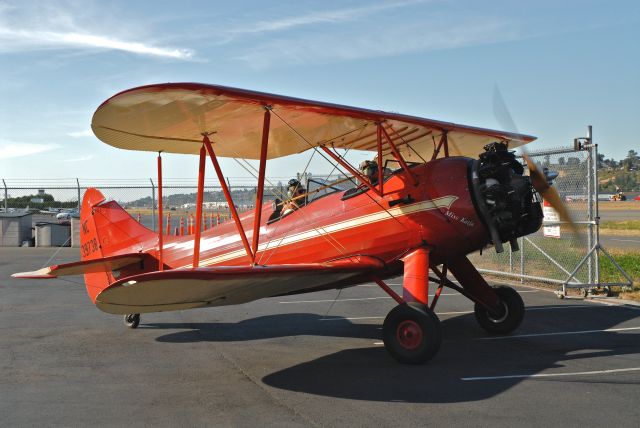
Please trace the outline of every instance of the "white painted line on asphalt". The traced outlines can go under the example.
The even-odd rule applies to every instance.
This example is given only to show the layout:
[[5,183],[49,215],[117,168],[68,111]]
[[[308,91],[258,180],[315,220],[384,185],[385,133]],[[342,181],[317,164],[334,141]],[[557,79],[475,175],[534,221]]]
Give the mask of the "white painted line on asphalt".
[[[388,299],[391,297],[387,296],[382,296],[380,297],[356,298],[337,299],[339,300],[331,299],[310,300],[296,301],[281,301],[277,303],[284,304],[310,303],[325,303],[329,302],[360,301],[373,300]],[[441,293],[440,296],[463,296],[459,293],[455,292],[453,293]],[[518,293],[534,293],[537,291],[521,291]],[[429,295],[429,297],[434,297],[434,295]]]
[[494,376],[472,377],[461,378],[461,380],[466,381],[491,380],[512,379],[540,378],[551,377],[574,376],[589,375],[604,374],[625,372],[636,371],[640,371],[640,366],[635,368],[615,369],[604,370],[564,373],[552,373],[530,374],[507,375],[503,376]]
[[585,299],[584,301],[589,303],[592,304],[601,305],[611,307],[615,307],[624,309],[639,310],[640,310],[640,306],[627,304],[623,303],[618,303],[613,301],[609,301],[596,299]]
[[[402,283],[387,283],[387,285],[394,286],[401,286],[404,284]],[[456,284],[460,284],[459,281],[455,280],[451,280],[451,282]]]
[[331,299],[316,300],[296,301],[282,301],[277,303],[286,304],[309,303],[320,303],[331,302],[358,301],[371,300],[390,299],[390,296],[383,296],[381,297],[358,298],[337,299],[339,300]]
[[[337,321],[352,320],[375,319],[384,319],[386,316],[370,316],[366,317],[351,317],[329,318],[320,318],[319,321]],[[469,314],[474,312],[472,311],[460,311],[458,312],[437,312],[436,315],[448,315]]]
[[627,328],[614,328],[598,330],[573,331],[545,333],[529,334],[506,336],[489,337],[479,338],[476,340],[499,340],[520,338],[562,335],[585,334],[606,332],[629,331],[636,330],[640,330],[640,327],[629,327]]
[[[556,292],[556,290],[554,290],[538,287],[521,284],[519,284],[514,287],[520,288],[521,287],[532,289],[536,291],[541,291],[555,294]],[[524,291],[520,291],[518,292],[522,292]]]
[[612,241],[627,242],[636,242],[640,243],[640,240],[632,239],[618,239],[610,238],[608,239]]
[[[510,336],[503,336],[480,338],[477,340],[492,340],[513,338],[557,335],[578,334],[582,334],[598,332],[634,330],[640,329],[640,327],[632,327],[630,328],[582,331],[572,332],[565,332],[545,333]],[[593,308],[593,305],[558,305],[554,306],[525,308],[525,311],[533,311],[556,310],[568,309],[589,308]],[[384,316],[370,316],[368,317],[352,317],[330,318],[322,318],[318,321],[362,320],[363,319],[384,319]],[[456,315],[471,314],[475,311],[451,311],[447,312],[436,312],[436,314],[440,316],[447,315]],[[327,302],[333,302],[333,300],[319,300],[315,301],[304,301],[280,302],[281,303],[304,303]],[[340,301],[360,300],[381,299],[389,299],[389,297],[379,297],[375,298],[349,299],[337,300]]]
[[[313,300],[297,301],[282,301],[277,303],[285,304],[304,303],[324,303],[328,302],[359,301],[373,300],[388,299],[392,298],[388,296],[382,296],[380,297],[357,298],[353,298],[339,299],[338,300],[332,299]],[[459,293],[443,293],[439,296],[459,296]],[[433,298],[433,295],[428,296]]]
[[382,316],[374,316],[372,317],[350,317],[330,318],[320,318],[319,321],[337,321],[352,320],[373,319],[383,319],[386,317]]
[[540,311],[545,310],[564,309],[585,308],[593,308],[593,306],[591,305],[555,305],[555,306],[533,307],[527,308],[524,310],[529,311]]

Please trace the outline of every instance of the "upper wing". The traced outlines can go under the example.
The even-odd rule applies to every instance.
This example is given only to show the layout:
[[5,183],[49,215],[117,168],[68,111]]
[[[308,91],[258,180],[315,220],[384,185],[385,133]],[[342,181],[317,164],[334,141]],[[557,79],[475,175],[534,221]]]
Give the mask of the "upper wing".
[[272,296],[334,284],[345,285],[374,270],[383,268],[384,264],[377,259],[364,256],[359,256],[332,262],[312,264],[255,266],[251,267],[223,267],[169,270],[142,274],[122,279],[112,284],[98,295],[95,302],[97,307],[105,312],[116,314],[143,313],[179,310],[211,306],[237,304]]
[[125,254],[75,262],[45,267],[36,271],[15,273],[11,277],[20,278],[43,279],[55,278],[61,276],[76,275],[99,272],[111,271],[140,262],[147,256],[143,253],[134,253],[130,254]]
[[157,152],[198,154],[201,147],[202,134],[214,132],[211,138],[218,156],[252,159],[259,159],[263,119],[266,105],[272,111],[267,158],[273,158],[298,153],[319,145],[362,150],[377,150],[376,122],[382,122],[406,160],[419,160],[415,152],[425,159],[429,159],[442,134],[447,132],[450,155],[476,157],[486,144],[496,141],[506,141],[513,148],[533,141],[536,137],[461,125],[411,116],[294,98],[219,86],[190,83],[176,83],[145,86],[124,91],[105,101],[93,115],[92,126],[95,135],[104,142],[119,148]]

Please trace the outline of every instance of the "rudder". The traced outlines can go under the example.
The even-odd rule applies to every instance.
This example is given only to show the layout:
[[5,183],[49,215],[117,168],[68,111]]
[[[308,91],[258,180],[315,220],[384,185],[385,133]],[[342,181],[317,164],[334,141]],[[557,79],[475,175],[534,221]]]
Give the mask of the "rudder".
[[[104,195],[98,190],[94,188],[87,188],[83,198],[80,215],[80,250],[81,260],[92,260],[109,256],[140,251],[144,246],[144,242],[154,238],[155,233],[141,225],[134,219],[118,204],[114,201],[105,201]],[[89,273],[84,275],[87,292],[94,303],[97,295],[117,279],[112,272],[105,272]]]

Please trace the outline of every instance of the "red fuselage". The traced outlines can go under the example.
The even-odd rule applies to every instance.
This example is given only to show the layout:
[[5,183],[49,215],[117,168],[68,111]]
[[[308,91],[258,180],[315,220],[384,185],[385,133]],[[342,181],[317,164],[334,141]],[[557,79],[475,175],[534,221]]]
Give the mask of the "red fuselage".
[[[291,214],[269,224],[267,220],[274,210],[271,203],[264,203],[260,231],[260,243],[256,259],[257,264],[287,264],[320,262],[351,255],[361,254],[376,257],[387,263],[396,261],[410,250],[422,246],[429,246],[434,260],[464,255],[483,247],[488,243],[488,235],[479,218],[471,198],[468,174],[470,158],[453,157],[436,160],[410,169],[417,179],[417,185],[403,171],[399,171],[385,181],[383,198],[370,190],[342,201],[343,192],[337,192],[315,200]],[[228,265],[246,265],[250,263],[234,223],[229,221],[202,233],[199,266]],[[165,267],[171,269],[192,267],[194,243],[193,236],[165,237],[163,259]],[[241,216],[241,222],[250,242],[254,214],[250,211]],[[140,243],[141,250],[157,256],[157,236]],[[129,247],[122,252],[132,251]]]

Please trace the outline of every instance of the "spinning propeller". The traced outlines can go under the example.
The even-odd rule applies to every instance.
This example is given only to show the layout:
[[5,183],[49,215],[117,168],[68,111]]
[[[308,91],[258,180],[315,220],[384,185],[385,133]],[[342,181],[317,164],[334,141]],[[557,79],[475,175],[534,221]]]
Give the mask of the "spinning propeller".
[[[578,232],[575,224],[560,196],[555,188],[549,184],[553,177],[548,173],[542,171],[538,164],[532,161],[525,147],[521,146],[520,148],[522,156],[527,164],[532,186],[557,212],[561,221],[568,223],[573,235],[578,236]],[[497,86],[494,87],[493,101],[494,113],[496,118],[502,127],[506,130],[517,132],[517,128],[507,108],[503,98]]]

